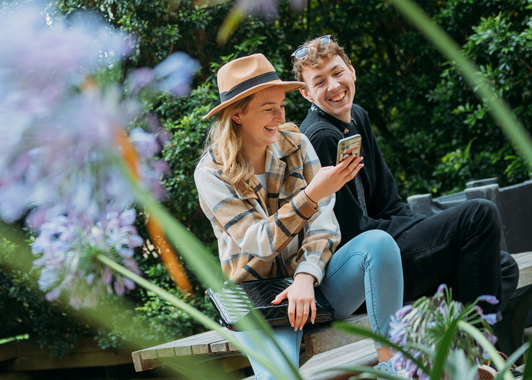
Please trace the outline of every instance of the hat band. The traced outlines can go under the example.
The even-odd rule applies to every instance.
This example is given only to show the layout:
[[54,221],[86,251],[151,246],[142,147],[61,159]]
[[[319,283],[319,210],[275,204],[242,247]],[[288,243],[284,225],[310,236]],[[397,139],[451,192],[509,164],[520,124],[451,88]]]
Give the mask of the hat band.
[[255,86],[275,80],[281,80],[275,71],[271,71],[246,80],[240,83],[229,90],[224,92],[220,93],[220,99],[222,103],[231,99],[245,91]]

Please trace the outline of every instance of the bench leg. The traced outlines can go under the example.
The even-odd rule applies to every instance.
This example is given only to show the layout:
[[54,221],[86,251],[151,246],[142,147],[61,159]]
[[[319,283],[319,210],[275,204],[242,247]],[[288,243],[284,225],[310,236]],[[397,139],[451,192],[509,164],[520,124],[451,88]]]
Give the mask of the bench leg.
[[[503,312],[503,319],[494,326],[494,332],[497,337],[500,350],[504,353],[509,356],[524,343],[524,331],[526,318],[532,305],[532,285],[518,290],[508,304]],[[516,364],[522,364],[522,358],[520,358]]]

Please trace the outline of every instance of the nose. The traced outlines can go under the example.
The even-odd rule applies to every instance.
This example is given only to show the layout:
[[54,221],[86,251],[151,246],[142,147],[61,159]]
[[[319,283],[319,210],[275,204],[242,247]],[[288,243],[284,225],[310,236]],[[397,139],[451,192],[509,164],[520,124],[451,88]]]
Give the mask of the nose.
[[328,90],[332,92],[338,89],[340,85],[339,81],[336,78],[332,77],[328,80]]
[[285,122],[285,109],[283,108],[276,108],[274,118],[276,122],[283,123]]

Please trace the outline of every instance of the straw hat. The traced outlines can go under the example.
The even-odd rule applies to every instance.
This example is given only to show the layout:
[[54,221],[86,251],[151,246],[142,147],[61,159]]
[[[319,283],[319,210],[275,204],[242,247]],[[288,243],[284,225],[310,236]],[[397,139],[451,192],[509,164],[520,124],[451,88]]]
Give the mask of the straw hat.
[[274,86],[283,86],[285,92],[292,91],[304,87],[306,83],[293,81],[281,81],[272,64],[261,54],[255,54],[234,60],[221,67],[217,74],[217,79],[220,95],[221,104],[212,109],[203,119],[208,118],[233,103],[266,88]]

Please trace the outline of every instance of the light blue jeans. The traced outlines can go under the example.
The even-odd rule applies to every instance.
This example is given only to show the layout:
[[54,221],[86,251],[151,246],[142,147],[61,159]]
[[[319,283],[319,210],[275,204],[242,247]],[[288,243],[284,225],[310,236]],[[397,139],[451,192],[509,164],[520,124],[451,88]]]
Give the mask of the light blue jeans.
[[[390,316],[402,306],[403,298],[403,275],[399,248],[391,236],[382,230],[369,230],[352,239],[333,255],[327,267],[325,276],[320,287],[329,302],[335,309],[335,319],[345,319],[360,307],[365,300],[370,323],[373,331],[382,336],[387,336]],[[275,339],[277,343],[294,366],[299,368],[299,352],[303,334],[301,330],[295,331],[291,326],[274,328]],[[273,342],[263,342],[271,362],[285,374],[289,370],[285,361],[275,348]],[[257,380],[276,380],[265,368],[252,358],[249,358]],[[235,332],[235,337],[241,342],[249,347],[256,348],[249,336],[253,332]],[[381,343],[375,342],[376,349],[384,347]]]

